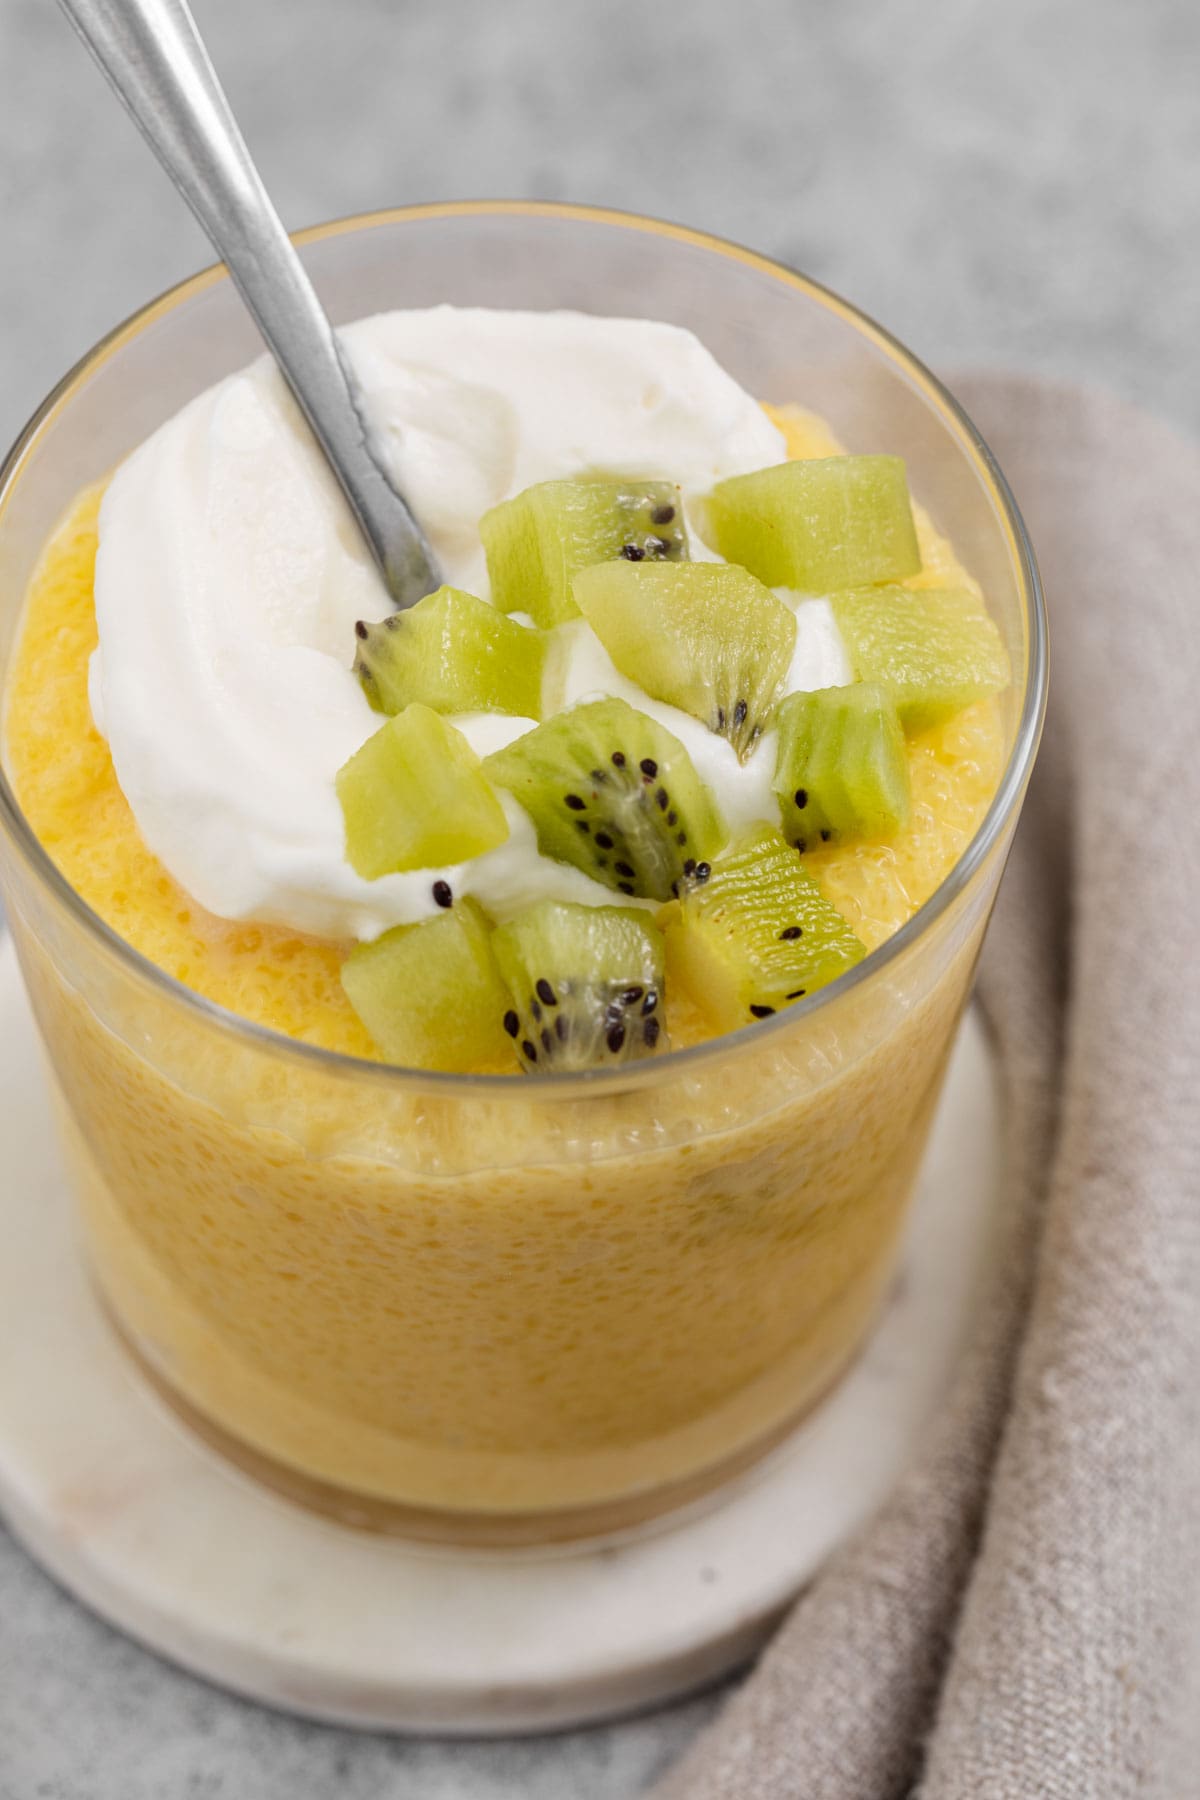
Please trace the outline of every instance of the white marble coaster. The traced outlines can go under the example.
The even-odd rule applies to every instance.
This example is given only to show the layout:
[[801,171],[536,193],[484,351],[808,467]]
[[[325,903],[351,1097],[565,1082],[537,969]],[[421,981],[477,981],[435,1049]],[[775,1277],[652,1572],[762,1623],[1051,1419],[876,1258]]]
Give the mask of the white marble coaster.
[[892,1300],[863,1357],[833,1396],[761,1467],[704,1509],[633,1543],[536,1555],[415,1547],[355,1532],[306,1513],[258,1487],[193,1438],[143,1383],[99,1310],[78,1257],[31,1017],[8,941],[0,949],[0,1510],[34,1556],[94,1610],[171,1659],[237,1692],[317,1718],[411,1732],[510,1734],[590,1722],[684,1693],[745,1660],[764,1640],[781,1609],[830,1553],[882,1500],[944,1394],[989,1268],[999,1155],[998,1112],[989,1051],[978,1018],[969,1015],[953,1058]]

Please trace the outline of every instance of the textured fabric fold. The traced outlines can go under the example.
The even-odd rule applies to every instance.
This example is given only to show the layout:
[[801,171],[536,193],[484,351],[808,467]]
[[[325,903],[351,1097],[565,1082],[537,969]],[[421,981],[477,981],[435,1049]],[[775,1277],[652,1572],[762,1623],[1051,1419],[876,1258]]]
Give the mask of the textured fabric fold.
[[1104,393],[1004,375],[974,375],[954,383],[1012,482],[1038,551],[1050,607],[1053,675],[1047,734],[981,966],[980,993],[999,1052],[1008,1161],[995,1284],[944,1410],[888,1504],[803,1595],[752,1675],[655,1794],[658,1800],[903,1800],[1060,1800],[1184,1800],[1200,1791],[1200,1744],[1192,1737],[1200,1662],[1200,954],[1200,453],[1168,428]]

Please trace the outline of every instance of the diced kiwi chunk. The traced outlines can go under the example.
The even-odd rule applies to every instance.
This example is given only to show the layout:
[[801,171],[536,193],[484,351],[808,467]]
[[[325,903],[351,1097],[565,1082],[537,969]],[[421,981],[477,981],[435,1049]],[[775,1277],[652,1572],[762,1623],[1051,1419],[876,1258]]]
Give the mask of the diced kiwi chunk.
[[773,702],[790,664],[796,636],[795,614],[745,569],[723,564],[613,561],[580,571],[572,586],[573,597],[618,669],[653,697],[687,711],[730,742],[742,761],[752,752],[768,720]]
[[445,912],[419,924],[397,926],[373,942],[354,949],[343,965],[340,978],[348,998],[385,1059],[400,1066],[455,1072],[511,1068],[514,1061],[512,1042],[503,1025],[510,1001],[492,953],[490,925],[475,901],[464,897]]
[[498,928],[493,939],[496,959],[512,1000],[504,1022],[525,1068],[530,1072],[571,1071],[630,1062],[668,1047],[662,1020],[664,949],[662,934],[645,914],[626,909],[543,901]]
[[979,597],[965,589],[910,589],[887,586],[834,594],[831,605],[856,677],[885,684],[892,693],[904,729],[915,733],[941,722],[976,701],[1007,686],[1012,671],[998,630]]
[[667,930],[667,979],[684,987],[717,1031],[727,1031],[768,1016],[828,984],[860,961],[867,951],[840,913],[825,899],[793,850],[774,827],[763,825],[739,835],[724,854],[715,860],[707,880],[689,882],[681,893],[679,911]]
[[904,463],[898,456],[861,455],[792,461],[719,483],[698,509],[699,529],[725,559],[746,567],[764,583],[823,594],[835,589],[908,578],[921,567]]
[[336,785],[344,816],[347,858],[357,873],[369,880],[389,873],[447,866],[468,860],[505,842],[510,831],[501,805],[466,737],[430,708],[416,702],[392,718],[355,753],[337,774]]
[[906,746],[891,692],[877,683],[862,682],[853,685],[792,694],[779,705],[775,718],[778,734],[775,791],[779,800],[785,837],[802,853],[832,839],[889,838],[908,821],[911,799]]
[[626,895],[667,900],[681,879],[709,860],[725,840],[725,830],[713,797],[698,775],[683,745],[664,727],[618,698],[579,704],[556,715],[485,761],[489,777],[516,797],[534,821],[542,854],[573,864],[598,881]]
[[539,626],[549,628],[579,614],[571,593],[572,578],[586,566],[620,557],[634,561],[683,559],[688,553],[679,490],[669,482],[586,478],[539,483],[487,512],[479,522],[495,604],[504,611],[527,611]]
[[358,622],[355,669],[373,708],[394,715],[415,700],[443,714],[493,712],[540,718],[544,650],[543,635],[511,621],[495,607],[462,590],[444,586],[411,607],[375,623]]

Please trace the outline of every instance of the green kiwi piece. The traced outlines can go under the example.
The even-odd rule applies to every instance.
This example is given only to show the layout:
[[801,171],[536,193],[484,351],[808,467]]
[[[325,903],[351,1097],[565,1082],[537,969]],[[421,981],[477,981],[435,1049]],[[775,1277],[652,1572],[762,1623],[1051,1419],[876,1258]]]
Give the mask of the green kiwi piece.
[[756,746],[791,661],[796,635],[795,614],[745,569],[725,564],[613,561],[584,569],[573,579],[572,596],[618,669],[654,697],[690,713],[730,742],[743,762]]
[[539,483],[485,513],[479,524],[495,604],[506,612],[527,611],[539,626],[549,628],[579,615],[570,591],[573,577],[585,566],[619,557],[635,562],[686,559],[688,548],[679,489],[669,482],[590,477]]
[[903,580],[918,571],[921,564],[903,460],[887,454],[795,460],[719,483],[697,509],[697,523],[703,535],[726,560],[743,565],[769,587],[783,586],[818,594],[869,583]]
[[394,715],[416,700],[443,714],[494,712],[539,719],[545,650],[542,634],[514,623],[496,608],[466,592],[445,585],[410,608],[391,614],[379,623],[360,622],[355,626],[358,642],[355,671],[374,710]]
[[668,1047],[662,1016],[664,946],[661,932],[644,914],[616,907],[594,907],[544,900],[497,929],[493,941],[495,957],[512,999],[503,1021],[527,1072],[573,1071],[634,1061]]
[[504,842],[509,834],[508,819],[465,736],[430,708],[416,702],[387,721],[340,769],[335,782],[345,821],[347,858],[357,873],[370,881],[393,872],[442,867],[466,861]]
[[492,953],[490,926],[476,902],[464,897],[449,910],[422,923],[395,927],[373,942],[353,949],[341,970],[342,985],[352,1005],[385,1059],[400,1066],[453,1072],[499,1070],[514,1066],[513,1045],[502,1023],[510,1001]]
[[892,693],[904,730],[915,733],[939,723],[976,701],[1007,686],[1011,677],[1009,660],[997,628],[980,599],[966,589],[910,589],[885,585],[832,595],[832,608],[856,677],[885,684]]
[[727,1031],[766,1017],[828,984],[863,959],[866,949],[837,910],[825,898],[777,829],[764,825],[743,832],[713,864],[707,880],[691,880],[681,891],[678,916],[667,928],[667,980],[684,988],[718,1031]]
[[491,780],[513,793],[533,819],[542,854],[576,866],[598,881],[626,895],[667,900],[682,878],[710,859],[725,841],[725,829],[712,795],[701,781],[682,743],[661,725],[617,698],[582,703],[563,711],[487,759],[484,766]]
[[778,706],[775,717],[778,735],[774,789],[779,799],[784,835],[801,853],[831,839],[888,838],[908,822],[911,800],[908,766],[903,734],[891,692],[879,684],[864,682],[853,685],[792,694]]

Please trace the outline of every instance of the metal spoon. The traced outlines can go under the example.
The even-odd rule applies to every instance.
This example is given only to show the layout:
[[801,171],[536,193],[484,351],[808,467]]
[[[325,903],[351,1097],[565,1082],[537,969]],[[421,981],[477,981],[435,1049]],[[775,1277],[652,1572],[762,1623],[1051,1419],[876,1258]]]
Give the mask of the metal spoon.
[[260,329],[346,497],[397,607],[406,608],[439,585],[440,578],[428,543],[372,445],[355,382],[330,323],[250,157],[185,0],[60,0],[60,4],[210,239]]

